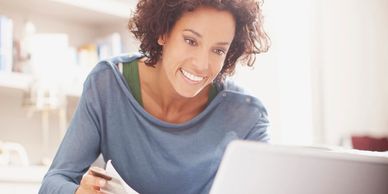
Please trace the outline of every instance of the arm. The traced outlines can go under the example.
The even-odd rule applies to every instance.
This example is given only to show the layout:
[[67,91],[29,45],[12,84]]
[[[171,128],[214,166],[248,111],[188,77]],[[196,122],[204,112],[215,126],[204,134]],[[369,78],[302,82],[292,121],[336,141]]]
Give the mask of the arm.
[[75,193],[82,176],[100,153],[100,136],[97,112],[94,106],[98,106],[98,104],[89,102],[94,98],[92,91],[87,83],[88,79],[84,85],[84,90],[78,106],[71,123],[61,144],[58,150],[51,166],[44,178],[40,189],[39,194],[66,194]]
[[246,140],[250,140],[263,142],[267,143],[270,141],[270,137],[268,133],[269,122],[267,112],[263,106],[263,110],[260,113],[258,118],[253,127],[245,138]]

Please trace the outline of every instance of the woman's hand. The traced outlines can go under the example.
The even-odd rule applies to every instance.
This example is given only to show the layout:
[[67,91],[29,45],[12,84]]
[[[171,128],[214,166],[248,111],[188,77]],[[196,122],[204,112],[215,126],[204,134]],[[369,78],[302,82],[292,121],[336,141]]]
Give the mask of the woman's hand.
[[97,175],[95,172],[106,174],[106,172],[104,169],[97,167],[91,167],[85,175],[83,176],[79,186],[75,193],[76,194],[103,194],[103,192],[99,189],[105,185],[107,180],[103,178],[96,176]]

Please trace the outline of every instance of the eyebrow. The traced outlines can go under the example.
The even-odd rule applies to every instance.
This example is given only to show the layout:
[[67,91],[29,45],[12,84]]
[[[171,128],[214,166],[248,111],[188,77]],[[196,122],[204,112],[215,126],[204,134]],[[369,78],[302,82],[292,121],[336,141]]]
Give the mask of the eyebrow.
[[[191,29],[185,29],[182,31],[186,31],[190,32],[199,37],[202,38],[202,35],[199,33]],[[215,44],[219,45],[230,45],[230,43],[228,42],[219,42]]]

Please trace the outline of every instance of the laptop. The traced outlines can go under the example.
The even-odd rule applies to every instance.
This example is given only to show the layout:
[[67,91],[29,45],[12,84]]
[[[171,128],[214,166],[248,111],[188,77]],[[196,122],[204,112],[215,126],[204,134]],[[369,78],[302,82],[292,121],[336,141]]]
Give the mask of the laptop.
[[211,189],[210,194],[234,194],[238,193],[249,194],[388,194],[388,153],[343,150],[339,151],[328,149],[320,149],[297,146],[291,146],[271,145],[247,141],[234,141],[228,145]]

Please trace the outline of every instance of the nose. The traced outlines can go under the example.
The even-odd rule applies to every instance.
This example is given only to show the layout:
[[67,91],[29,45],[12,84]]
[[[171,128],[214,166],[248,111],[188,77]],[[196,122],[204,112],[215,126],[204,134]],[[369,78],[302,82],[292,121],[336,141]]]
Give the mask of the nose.
[[207,75],[209,67],[209,56],[207,52],[201,51],[196,53],[192,60],[192,66],[194,73],[204,76]]

